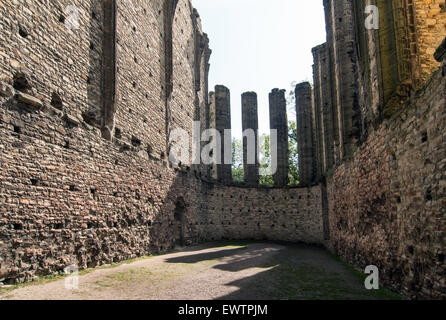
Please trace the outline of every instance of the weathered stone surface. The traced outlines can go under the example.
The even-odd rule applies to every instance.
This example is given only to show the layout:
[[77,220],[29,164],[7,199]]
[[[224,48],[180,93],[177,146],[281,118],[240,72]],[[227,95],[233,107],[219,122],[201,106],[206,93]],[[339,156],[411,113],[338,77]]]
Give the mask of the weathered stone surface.
[[69,123],[73,125],[77,126],[81,123],[79,119],[76,117],[69,114],[65,114],[64,117],[65,120]]
[[[185,165],[175,169],[168,161],[171,131],[181,128],[192,137],[193,121],[201,124],[201,130],[216,128],[222,133],[231,127],[230,90],[220,85],[208,96],[209,40],[202,30],[199,15],[188,0],[158,0],[148,1],[98,0],[76,1],[79,11],[79,29],[68,28],[62,10],[71,3],[65,0],[49,2],[43,7],[39,1],[25,1],[18,11],[17,1],[0,1],[0,202],[0,282],[13,283],[33,280],[36,275],[53,274],[72,264],[85,268],[164,251],[176,245],[220,239],[260,239],[325,244],[341,257],[360,268],[373,264],[378,266],[384,283],[412,298],[446,298],[445,257],[446,164],[444,44],[438,48],[444,37],[445,10],[443,0],[414,0],[376,1],[382,18],[380,30],[365,30],[363,8],[370,1],[324,0],[327,29],[327,43],[314,49],[315,98],[313,103],[309,83],[296,87],[302,185],[321,184],[306,188],[288,188],[288,135],[285,91],[275,90],[270,94],[270,128],[278,130],[278,170],[274,177],[277,189],[231,186],[231,165]],[[246,128],[256,128],[255,116],[248,116]],[[255,111],[254,100],[250,99],[247,110]],[[255,186],[256,172],[247,174]],[[39,110],[23,108],[24,103]]]
[[258,107],[257,94],[253,92],[249,92],[242,94],[242,128],[243,132],[247,132],[243,139],[243,156],[244,178],[244,182],[249,186],[254,187],[258,186],[259,180],[259,157],[258,134]]
[[297,128],[299,163],[299,174],[300,184],[303,186],[308,186],[317,182],[317,167],[319,160],[317,152],[316,141],[317,139],[314,134],[313,121],[313,93],[311,85],[308,82],[297,85],[295,89],[296,103]]
[[15,96],[18,101],[24,103],[29,106],[36,108],[40,108],[43,107],[43,102],[40,100],[32,96],[21,92],[17,92]]
[[0,95],[2,95],[6,97],[13,97],[15,95],[15,91],[13,87],[9,85],[4,83],[0,83]]
[[[269,95],[270,125],[270,129],[276,131],[277,143],[277,150],[276,154],[277,170],[273,174],[274,183],[276,187],[284,187],[288,185],[289,181],[289,157],[288,134],[287,107],[286,108],[285,90],[273,89]],[[274,156],[272,156],[272,163],[274,160]],[[276,150],[272,150],[272,155]],[[274,168],[274,163],[272,165]]]
[[223,184],[232,184],[232,147],[229,149],[225,148],[225,144],[232,146],[232,138],[230,130],[231,130],[231,119],[230,96],[230,90],[224,86],[219,85],[215,87],[214,102],[211,106],[213,108],[212,112],[214,116],[212,120],[211,127],[216,129],[220,134],[221,137],[219,155],[216,159],[217,163],[217,170],[216,179]]

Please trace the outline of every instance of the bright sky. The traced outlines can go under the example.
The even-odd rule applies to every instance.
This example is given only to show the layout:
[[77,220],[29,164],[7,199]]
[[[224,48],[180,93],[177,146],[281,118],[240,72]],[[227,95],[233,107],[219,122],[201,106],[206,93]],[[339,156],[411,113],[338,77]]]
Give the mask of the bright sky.
[[240,138],[242,133],[241,116],[241,93],[254,90],[258,95],[259,111],[259,125],[261,133],[269,133],[269,109],[268,94],[274,88],[285,89],[290,92],[292,82],[312,81],[312,71],[313,59],[311,49],[316,46],[325,42],[326,38],[323,4],[322,0],[303,1],[299,0],[191,0],[200,15],[204,31],[209,35],[212,52],[209,82],[209,90],[213,91],[214,85],[223,85],[229,88],[231,92],[232,124],[233,136]]

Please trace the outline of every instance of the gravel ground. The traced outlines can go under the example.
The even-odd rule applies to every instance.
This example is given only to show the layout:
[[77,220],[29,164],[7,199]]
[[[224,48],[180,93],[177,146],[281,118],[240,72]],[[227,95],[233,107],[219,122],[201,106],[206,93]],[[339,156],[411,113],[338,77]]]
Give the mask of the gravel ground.
[[304,245],[288,245],[269,243],[215,243],[179,249],[172,253],[126,263],[113,267],[98,268],[79,276],[79,289],[71,290],[65,288],[66,278],[36,284],[24,285],[14,289],[0,292],[0,299],[23,300],[200,300],[222,299],[229,300],[248,299],[252,300],[265,299],[391,299],[398,297],[385,290],[369,291],[364,288],[363,280],[344,264],[337,261],[323,248]]

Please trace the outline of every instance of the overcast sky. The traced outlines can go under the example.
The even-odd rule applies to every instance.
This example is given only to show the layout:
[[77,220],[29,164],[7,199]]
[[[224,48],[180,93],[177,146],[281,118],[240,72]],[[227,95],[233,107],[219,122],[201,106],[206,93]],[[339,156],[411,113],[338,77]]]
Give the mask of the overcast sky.
[[312,67],[313,61],[311,49],[316,46],[325,42],[326,37],[324,16],[322,0],[303,1],[299,0],[192,0],[193,5],[199,11],[204,31],[209,35],[212,52],[209,85],[211,92],[216,85],[224,85],[231,90],[231,104],[233,136],[241,137],[241,93],[248,91],[254,91],[258,94],[259,110],[259,126],[262,134],[269,131],[269,115],[268,94],[274,88],[285,89],[290,92],[292,82],[312,81]]

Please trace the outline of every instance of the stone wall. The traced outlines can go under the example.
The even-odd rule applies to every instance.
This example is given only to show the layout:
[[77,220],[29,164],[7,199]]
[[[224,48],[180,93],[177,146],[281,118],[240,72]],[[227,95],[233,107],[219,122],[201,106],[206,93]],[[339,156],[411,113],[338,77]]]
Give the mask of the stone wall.
[[164,45],[163,38],[165,34],[164,26],[163,1],[117,1],[117,70],[116,83],[117,89],[115,123],[114,137],[134,146],[140,146],[159,159],[166,153],[166,117],[164,67]]
[[[180,240],[186,244],[198,240],[192,217],[199,213],[207,184],[200,181],[200,172],[193,168],[173,169],[167,161],[167,135],[172,128],[182,128],[191,133],[193,120],[203,114],[203,122],[208,124],[207,79],[210,52],[206,35],[202,32],[198,15],[188,1],[74,1],[79,13],[79,29],[68,29],[66,23],[72,11],[63,12],[73,1],[39,1],[20,3],[11,0],[1,2],[0,95],[0,164],[0,282],[19,282],[31,280],[34,276],[50,274],[72,264],[84,268],[166,250]],[[174,219],[179,207],[183,211],[180,219]]]
[[[90,112],[95,115],[101,113],[101,85],[102,25],[103,19],[101,1],[80,1],[58,0],[53,1],[41,0],[23,2],[9,0],[1,2],[0,11],[1,18],[0,27],[0,41],[2,45],[0,49],[0,81],[12,84],[15,78],[20,80],[26,76],[29,86],[17,80],[16,87],[25,92],[31,93],[42,100],[53,101],[54,106],[75,117],[82,120],[82,114]],[[72,13],[65,14],[63,10],[74,2],[79,9],[79,29],[73,30],[66,28],[65,23]]]
[[446,298],[446,284],[444,276],[446,270],[444,261],[445,251],[445,226],[446,162],[444,156],[446,149],[445,123],[446,83],[445,78],[439,70],[423,88],[390,119],[386,120],[375,130],[369,134],[369,138],[356,152],[350,161],[340,166],[328,184],[328,191],[331,240],[331,248],[343,258],[361,268],[371,264],[379,266],[383,281],[387,284],[411,297],[420,298]]
[[[445,298],[446,283],[444,277],[445,221],[444,217],[445,201],[444,172],[445,136],[443,130],[445,122],[445,68],[438,70],[445,43],[434,54],[444,37],[444,1],[376,1],[324,0],[327,25],[327,43],[313,49],[315,61],[314,68],[313,136],[318,154],[315,158],[321,171],[322,196],[323,218],[329,226],[324,232],[332,250],[344,259],[362,269],[369,265],[379,266],[382,282],[412,298]],[[366,30],[364,8],[370,4],[378,5],[380,17],[378,30]],[[326,117],[326,108],[333,107],[334,118]],[[335,165],[331,171],[328,164],[332,158]],[[330,66],[323,64],[329,59]]]
[[416,37],[418,41],[418,51],[420,74],[422,82],[426,81],[435,70],[439,67],[439,63],[433,57],[433,55],[438,46],[444,38],[446,30],[446,3],[442,0],[414,0],[413,2],[415,19],[414,24],[416,27]]
[[0,113],[1,184],[0,195],[0,279],[6,282],[31,280],[34,276],[50,274],[72,264],[84,268],[117,261],[151,253],[162,252],[173,246],[176,235],[173,227],[175,205],[179,198],[187,199],[187,208],[185,212],[185,238],[193,240],[193,217],[199,209],[200,182],[193,172],[183,173],[167,168],[165,164],[152,160],[139,148],[127,148],[117,143],[109,142],[101,138],[100,130],[84,123],[74,124],[64,119],[58,111],[49,107],[45,110],[36,111],[12,99],[1,98],[2,106]]
[[324,244],[323,232],[321,188],[317,186],[309,188],[288,188],[284,189],[270,188],[226,187],[218,185],[211,185],[206,193],[208,198],[207,207],[207,212],[203,213],[198,222],[201,238],[209,240],[234,239],[276,240],[294,242],[302,242],[314,244]]

